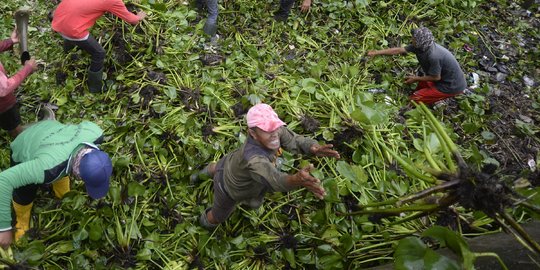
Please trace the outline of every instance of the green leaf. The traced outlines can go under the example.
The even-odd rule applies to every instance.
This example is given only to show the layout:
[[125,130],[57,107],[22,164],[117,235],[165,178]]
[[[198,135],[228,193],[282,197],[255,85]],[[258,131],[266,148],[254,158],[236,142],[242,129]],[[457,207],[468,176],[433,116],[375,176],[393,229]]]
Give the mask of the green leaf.
[[114,204],[116,204],[120,203],[121,199],[121,192],[119,187],[117,186],[111,186],[108,193],[111,197],[112,200]]
[[354,246],[354,240],[352,236],[348,234],[345,234],[340,237],[339,241],[344,252],[347,252],[351,250]]
[[324,198],[325,201],[330,202],[338,202],[340,201],[339,196],[339,191],[337,182],[335,178],[331,178],[333,179],[326,180],[323,182],[323,186],[326,192],[326,196]]
[[84,240],[88,238],[88,231],[83,228],[79,229],[81,230],[76,231],[74,235],[73,236],[73,240],[76,241],[80,241]]
[[446,246],[456,254],[463,258],[463,262],[466,269],[472,269],[469,267],[473,266],[475,258],[474,254],[470,250],[467,243],[463,239],[463,238],[454,232],[449,229],[445,227],[439,226],[433,226],[425,231],[422,235],[426,237],[430,237],[435,239],[441,243],[441,245]]
[[327,244],[322,244],[324,245],[319,245],[317,248],[317,250],[321,252],[323,254],[327,254],[333,252],[334,252],[334,251],[331,245]]
[[[426,267],[422,269],[431,269],[452,270],[457,270],[461,269],[457,263],[453,260],[441,255],[430,249],[427,249],[425,254],[424,255],[424,267]],[[463,268],[466,269],[474,269],[472,268]]]
[[71,252],[74,250],[73,242],[71,241],[60,241],[53,244],[52,249],[49,249],[49,252],[53,254],[63,254]]
[[88,225],[89,231],[89,239],[93,241],[97,241],[100,240],[103,234],[103,229],[101,225],[101,222],[103,222],[99,219],[97,219]]
[[424,262],[423,258],[427,248],[425,244],[419,239],[415,237],[408,237],[399,241],[394,254],[394,266],[396,270],[424,269],[426,269],[424,266]]
[[44,254],[45,255],[46,254],[45,250],[45,246],[42,241],[32,241],[24,250],[20,256],[20,258],[15,258],[19,261],[27,261],[31,263],[35,263],[41,260]]
[[156,66],[159,68],[164,68],[165,66],[163,62],[159,59],[157,59],[156,62]]
[[[341,175],[345,177],[351,182],[355,184],[359,184],[367,182],[368,178],[368,177],[363,167],[359,165],[351,165],[344,161],[338,161],[337,164],[336,168]],[[358,191],[356,188],[352,191]]]
[[357,109],[351,113],[352,118],[356,120],[365,124],[375,125],[383,123],[387,121],[387,114],[384,107],[381,105],[376,105],[371,101],[367,101],[362,104],[359,104]]
[[417,138],[416,138],[414,139],[413,140],[413,146],[414,146],[416,150],[421,151],[423,151],[423,141]]
[[140,260],[144,261],[151,260],[152,251],[148,248],[144,248],[138,252],[136,256],[137,259]]
[[425,143],[426,143],[427,146],[430,153],[433,154],[437,153],[439,150],[441,146],[440,142],[436,134],[434,133],[430,133],[428,137],[425,139],[427,139]]
[[296,262],[295,255],[293,249],[289,248],[286,248],[282,250],[282,253],[285,259],[289,262],[290,266],[294,269],[296,268]]
[[334,133],[328,129],[325,129],[322,134],[324,139],[324,140],[329,141],[335,140],[334,139]]
[[341,255],[337,254],[333,254],[331,255],[323,256],[319,261],[320,265],[320,269],[344,269]]
[[145,191],[145,187],[137,182],[133,181],[128,184],[128,195],[131,196],[138,196],[143,195]]
[[177,95],[177,89],[175,87],[169,86],[170,87],[165,87],[164,90],[165,94],[172,100],[176,99]]

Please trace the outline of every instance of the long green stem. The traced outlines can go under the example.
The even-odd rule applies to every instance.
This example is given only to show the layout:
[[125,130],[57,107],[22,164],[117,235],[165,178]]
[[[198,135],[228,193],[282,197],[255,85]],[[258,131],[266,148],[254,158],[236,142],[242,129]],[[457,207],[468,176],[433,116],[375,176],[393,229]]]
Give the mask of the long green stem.
[[524,207],[537,213],[538,214],[540,214],[540,208],[538,206],[530,204],[530,203],[523,201],[521,201],[516,204],[519,205],[520,205]]
[[411,174],[413,176],[429,183],[434,183],[437,181],[436,180],[419,172],[407,161],[401,157],[396,153],[390,149],[383,143],[379,141],[376,142],[388,153],[402,166],[404,170]]
[[503,220],[509,224],[512,228],[527,244],[531,249],[539,255],[540,255],[540,245],[530,237],[530,236],[513,218],[505,212],[498,213],[498,215],[503,218]]
[[392,198],[394,199],[389,199],[385,201],[381,202],[370,203],[370,204],[359,205],[360,208],[364,208],[375,207],[381,206],[388,205],[396,203],[399,199],[400,198]]
[[420,199],[428,196],[434,193],[444,191],[457,185],[462,181],[460,179],[456,179],[448,182],[445,182],[439,185],[424,190],[410,196],[404,199],[400,200],[400,203],[406,203]]
[[504,270],[508,270],[507,266],[506,266],[502,260],[496,253],[489,252],[485,252],[483,253],[474,253],[474,255],[476,258],[479,257],[495,257],[499,263],[501,267]]
[[[441,124],[435,117],[427,107],[422,102],[417,105],[422,109],[430,124],[435,130],[437,136],[442,139],[443,145],[447,146],[450,152],[444,151],[447,160],[449,166],[448,166],[451,172],[456,172],[457,168],[454,162],[450,153],[454,153],[458,151],[458,149],[446,132]],[[444,150],[444,146],[443,149]]]
[[397,208],[381,209],[375,209],[363,210],[347,213],[339,213],[341,212],[336,213],[336,215],[341,216],[349,216],[369,214],[393,214],[397,215],[402,213],[402,212],[425,211],[430,211],[440,206],[436,204],[424,204],[426,205],[421,205],[405,206]]

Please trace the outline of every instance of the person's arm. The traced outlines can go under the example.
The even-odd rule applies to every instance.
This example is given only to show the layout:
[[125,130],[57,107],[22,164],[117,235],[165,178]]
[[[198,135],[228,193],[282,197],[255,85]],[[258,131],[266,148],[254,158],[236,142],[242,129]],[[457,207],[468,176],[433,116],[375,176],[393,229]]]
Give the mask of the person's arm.
[[300,8],[302,12],[308,12],[310,9],[312,2],[311,0],[303,0],[303,1]]
[[407,53],[407,50],[403,47],[396,47],[392,48],[384,49],[380,50],[376,50],[368,51],[367,56],[371,56],[370,57],[378,55],[392,55],[403,54]]
[[0,41],[0,52],[6,51],[12,48],[14,43],[11,38],[10,38]]
[[248,167],[250,174],[251,178],[255,181],[259,183],[269,187],[272,191],[280,191],[284,192],[292,190],[295,187],[287,185],[287,180],[288,174],[280,171],[269,161],[267,157],[259,156],[253,156],[248,162]]
[[431,58],[426,61],[429,61],[428,66],[428,70],[425,70],[426,75],[424,76],[407,76],[405,82],[406,83],[410,84],[411,83],[422,81],[430,81],[435,82],[441,80],[441,74],[440,76],[442,69],[441,64],[439,59],[435,58]]
[[11,213],[11,206],[12,194],[14,190],[19,187],[31,184],[39,184],[43,183],[45,168],[44,170],[45,164],[38,160],[31,160],[33,161],[24,162],[1,172],[0,175],[0,245],[6,247],[10,245],[11,241],[7,236],[11,236],[11,222],[12,218]]
[[11,229],[4,231],[0,231],[0,247],[4,248],[5,249],[9,248],[9,247],[11,244],[13,238],[12,231]]
[[330,144],[321,145],[317,144],[313,144],[310,148],[311,153],[316,156],[321,157],[333,157],[338,159],[340,158],[340,154],[336,151],[332,149],[334,145]]
[[441,77],[440,75],[428,75],[424,76],[406,76],[406,78],[405,83],[409,84],[421,81],[438,81],[442,78]]
[[125,5],[122,1],[123,0],[116,0],[111,6],[109,10],[108,11],[117,16],[123,20],[133,25],[137,24],[138,23],[146,17],[146,13],[142,11],[141,11],[136,14],[131,13],[133,12],[128,11]]
[[305,187],[314,194],[317,198],[322,199],[326,193],[320,185],[320,180],[310,175],[309,172],[314,169],[313,164],[300,170],[295,174],[290,175],[279,171],[269,162],[267,158],[256,156],[249,161],[248,165],[252,179],[262,184],[270,187],[274,191],[280,191],[284,192],[292,190],[299,187]]
[[0,97],[4,97],[11,93],[18,87],[19,87],[23,80],[28,77],[31,73],[37,69],[37,62],[33,59],[29,59],[31,60],[26,61],[24,67],[16,74],[8,79],[7,75],[0,71]]
[[13,43],[14,44],[15,44],[19,43],[19,39],[18,35],[17,28],[15,27],[11,34],[10,38]]
[[12,32],[10,38],[0,41],[0,52],[2,52],[8,50],[12,48],[14,44],[18,43],[19,41],[17,30],[17,28],[15,28]]
[[280,141],[281,145],[284,149],[293,153],[300,154],[311,154],[313,153],[311,149],[312,146],[319,143],[317,141],[310,138],[299,135],[295,133],[289,129],[285,127],[281,127],[279,131]]
[[299,170],[296,174],[292,175],[288,175],[286,182],[288,186],[295,187],[305,187],[311,192],[319,199],[323,199],[326,194],[325,190],[321,185],[320,180],[310,175],[310,171],[314,170],[314,166],[311,164],[306,167]]

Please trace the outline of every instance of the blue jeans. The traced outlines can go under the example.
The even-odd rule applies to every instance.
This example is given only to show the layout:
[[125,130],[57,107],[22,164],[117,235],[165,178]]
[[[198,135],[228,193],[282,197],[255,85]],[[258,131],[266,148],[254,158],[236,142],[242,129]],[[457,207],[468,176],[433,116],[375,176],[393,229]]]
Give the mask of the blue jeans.
[[206,5],[208,13],[207,22],[205,23],[210,24],[217,24],[218,12],[219,14],[218,0],[203,0],[201,1],[206,1]]
[[[201,1],[205,1],[206,6],[208,11],[207,24],[217,24],[217,19],[219,11],[218,10],[218,0],[198,0]],[[294,3],[294,0],[280,0],[280,6],[278,12],[279,13],[284,13],[282,14],[288,16],[292,7]]]

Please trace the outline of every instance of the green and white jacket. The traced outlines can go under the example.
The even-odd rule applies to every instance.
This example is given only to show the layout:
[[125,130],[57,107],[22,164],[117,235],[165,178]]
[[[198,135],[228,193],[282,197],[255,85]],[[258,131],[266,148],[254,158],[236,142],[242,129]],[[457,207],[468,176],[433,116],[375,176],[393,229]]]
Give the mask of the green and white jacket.
[[11,229],[11,200],[14,189],[31,184],[38,184],[51,183],[67,175],[70,170],[69,165],[70,157],[86,144],[99,144],[103,139],[103,130],[98,126],[91,122],[85,121],[77,125],[66,125],[54,120],[44,120],[32,125],[19,135],[11,144],[12,156],[12,167],[6,170],[0,172],[0,231],[6,231]]

